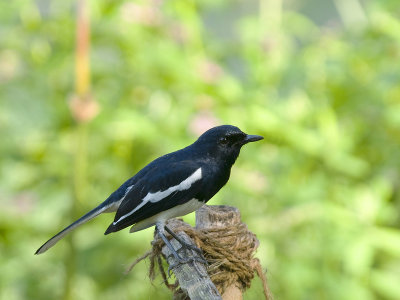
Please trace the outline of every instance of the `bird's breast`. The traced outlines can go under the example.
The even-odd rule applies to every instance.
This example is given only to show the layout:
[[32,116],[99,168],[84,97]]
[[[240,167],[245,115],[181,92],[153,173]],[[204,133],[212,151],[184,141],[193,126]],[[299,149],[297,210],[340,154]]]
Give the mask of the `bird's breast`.
[[227,182],[230,176],[230,169],[223,166],[216,164],[208,164],[208,166],[203,168],[203,185],[200,198],[199,196],[198,198],[206,202],[212,198]]

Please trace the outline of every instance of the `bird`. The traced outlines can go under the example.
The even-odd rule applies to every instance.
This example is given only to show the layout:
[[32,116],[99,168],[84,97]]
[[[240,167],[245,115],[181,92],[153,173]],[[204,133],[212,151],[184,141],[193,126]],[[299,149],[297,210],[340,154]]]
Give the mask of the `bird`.
[[114,219],[105,232],[105,235],[118,231],[130,226],[131,233],[155,226],[157,232],[178,261],[183,261],[165,236],[165,230],[183,246],[188,246],[173,233],[166,225],[167,220],[185,215],[198,209],[211,199],[229,180],[231,169],[238,157],[242,146],[248,143],[262,140],[263,136],[246,134],[237,127],[232,125],[221,125],[210,129],[205,132],[192,144],[184,148],[160,157],[152,161],[132,177],[127,180],[103,202],[51,238],[38,249],[34,254],[42,254],[52,247],[69,233],[83,224],[103,213],[116,212]]

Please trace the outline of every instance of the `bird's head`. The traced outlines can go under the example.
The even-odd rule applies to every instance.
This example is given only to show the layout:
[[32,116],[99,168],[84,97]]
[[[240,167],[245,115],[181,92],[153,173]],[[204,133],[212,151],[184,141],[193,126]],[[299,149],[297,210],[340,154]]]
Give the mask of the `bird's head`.
[[234,163],[240,152],[241,147],[246,144],[250,142],[258,141],[263,139],[263,137],[258,135],[250,135],[243,132],[237,127],[230,125],[223,125],[212,128],[208,130],[199,137],[195,144],[200,146],[210,154],[215,157],[220,157],[225,160],[226,160],[232,164]]

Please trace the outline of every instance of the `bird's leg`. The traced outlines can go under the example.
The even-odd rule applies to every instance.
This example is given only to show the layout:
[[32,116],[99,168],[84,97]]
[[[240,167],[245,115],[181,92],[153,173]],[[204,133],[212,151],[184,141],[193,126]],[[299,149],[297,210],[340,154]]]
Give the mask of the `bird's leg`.
[[201,258],[192,258],[192,260],[196,260],[206,265],[208,265],[207,261],[204,256],[201,249],[193,245],[188,243],[175,234],[172,230],[165,225],[164,227],[167,232],[181,244],[182,248],[187,250],[188,249],[195,251],[200,257]]
[[[180,238],[167,227],[166,228],[165,224],[160,222],[156,224],[156,229],[159,235],[166,245],[170,250],[176,261],[176,262],[169,265],[168,271],[168,276],[171,276],[170,271],[181,264],[185,264],[185,263],[197,261],[207,265],[207,262],[201,252],[201,250],[194,246],[187,243]],[[201,255],[199,257],[182,258],[173,247],[169,240],[166,237],[164,233],[164,229],[174,237],[181,245],[181,249],[185,250],[190,249],[195,251]]]
[[177,266],[181,264],[187,263],[189,260],[182,258],[173,247],[169,240],[166,237],[164,233],[164,228],[165,224],[157,223],[156,225],[156,229],[159,235],[164,242],[165,244],[170,250],[176,261],[176,263],[170,264],[167,271],[169,278],[171,275],[171,270],[175,268]]
[[176,251],[173,247],[169,240],[168,240],[164,234],[164,226],[160,226],[160,224],[157,224],[156,227],[157,231],[159,235],[166,245],[170,250],[175,259],[179,262],[184,263],[186,262]]

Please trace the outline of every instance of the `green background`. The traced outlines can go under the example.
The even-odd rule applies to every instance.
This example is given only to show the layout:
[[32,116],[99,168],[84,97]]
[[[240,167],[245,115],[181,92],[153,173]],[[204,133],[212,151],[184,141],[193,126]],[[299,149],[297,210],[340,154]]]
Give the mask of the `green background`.
[[[400,10],[398,0],[281,1],[277,0],[244,1],[206,0],[89,1],[91,20],[91,90],[100,112],[89,122],[79,125],[71,115],[68,104],[74,94],[76,3],[72,1],[17,0],[0,2],[0,283],[0,299],[171,299],[159,276],[152,285],[147,278],[148,262],[142,262],[128,275],[123,274],[130,262],[149,249],[153,229],[131,234],[126,230],[105,237],[103,233],[112,220],[113,215],[103,215],[82,227],[42,256],[32,255],[41,244],[72,221],[102,201],[123,182],[156,157],[189,144],[204,130],[216,124],[234,124],[247,133],[264,135],[265,140],[245,147],[232,171],[230,182],[208,204],[227,204],[240,208],[243,220],[261,241],[257,254],[266,269],[271,290],[277,299],[400,299],[400,154]],[[263,294],[260,280],[255,278],[244,299],[260,299]],[[193,214],[184,218],[193,225]]]

